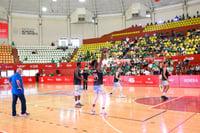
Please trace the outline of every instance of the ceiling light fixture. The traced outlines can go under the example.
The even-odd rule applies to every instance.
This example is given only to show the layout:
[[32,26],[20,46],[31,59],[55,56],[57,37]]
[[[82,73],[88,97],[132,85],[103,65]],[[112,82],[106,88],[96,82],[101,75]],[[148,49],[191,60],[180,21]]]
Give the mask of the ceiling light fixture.
[[85,2],[87,0],[79,0],[79,2]]
[[47,7],[42,7],[42,11],[45,12],[47,11]]
[[52,0],[53,2],[57,2],[57,0]]

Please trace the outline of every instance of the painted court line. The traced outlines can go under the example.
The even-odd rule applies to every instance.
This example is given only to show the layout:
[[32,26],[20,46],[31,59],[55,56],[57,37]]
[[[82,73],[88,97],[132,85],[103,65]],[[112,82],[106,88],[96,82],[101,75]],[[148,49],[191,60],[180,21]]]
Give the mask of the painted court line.
[[143,119],[143,122],[147,121],[151,119],[164,113],[170,110],[172,110],[172,109],[182,105],[183,104],[190,102],[190,101],[194,99],[190,99],[185,101],[184,101],[176,105],[169,108],[154,115],[150,117],[145,119],[144,121]]
[[102,118],[104,122],[114,130],[119,133],[123,133],[123,132],[113,126],[111,125],[113,124],[111,124],[106,120],[105,119],[104,117]]
[[198,113],[195,113],[193,114],[189,117],[180,123],[169,131],[168,133],[171,133],[172,132],[180,126],[184,124],[186,122],[197,114]]
[[179,99],[185,96],[181,96],[176,98],[175,98],[162,103],[152,106],[149,108],[151,109],[155,107],[159,106],[163,104],[165,104],[172,101]]
[[0,130],[0,133],[7,133],[7,132]]
[[[119,119],[124,120],[135,121],[139,122],[143,122],[143,120],[134,119],[130,118],[121,117],[115,116],[110,116],[109,114],[109,118]],[[55,110],[60,110],[74,112],[74,111],[78,112],[78,110],[70,108],[66,109],[55,107],[48,107]],[[29,106],[38,107],[45,109],[46,109],[47,106],[43,106],[36,104],[28,103],[30,104],[26,104]],[[80,111],[80,113],[85,114],[92,115],[88,112]],[[0,101],[1,102],[12,102],[10,101]],[[38,106],[35,106],[36,105]]]

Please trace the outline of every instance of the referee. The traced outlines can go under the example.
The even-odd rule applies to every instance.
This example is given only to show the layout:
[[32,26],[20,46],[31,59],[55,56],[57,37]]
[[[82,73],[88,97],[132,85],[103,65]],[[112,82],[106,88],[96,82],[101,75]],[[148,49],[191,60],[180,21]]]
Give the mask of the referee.
[[19,98],[21,102],[21,116],[27,116],[30,114],[26,112],[26,100],[24,94],[24,88],[22,79],[21,75],[22,73],[22,69],[20,68],[19,67],[14,75],[13,75],[8,79],[10,84],[12,87],[12,116],[15,117],[19,116],[20,115],[16,114],[16,107],[17,99]]

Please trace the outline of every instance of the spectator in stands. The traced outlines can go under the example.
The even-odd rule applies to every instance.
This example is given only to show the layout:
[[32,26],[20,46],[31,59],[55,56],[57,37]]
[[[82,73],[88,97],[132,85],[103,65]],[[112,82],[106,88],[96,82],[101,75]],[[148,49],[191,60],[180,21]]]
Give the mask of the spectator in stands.
[[37,50],[36,50],[31,53],[33,54],[38,54]]
[[62,58],[60,58],[58,62],[61,63],[62,63]]
[[54,59],[52,57],[51,63],[55,63]]
[[28,59],[27,55],[24,59],[26,62]]
[[168,71],[172,73],[171,74],[173,73],[174,69],[173,65],[171,63],[168,68]]
[[149,63],[148,67],[151,69],[152,69],[153,65],[152,63]]
[[[83,75],[83,79],[88,80],[88,75],[89,77],[88,71],[85,69],[84,68],[82,75]],[[88,83],[83,81],[83,90],[87,91],[88,85],[86,84]]]
[[144,72],[145,75],[150,75],[150,70],[148,69],[147,68]]
[[172,65],[174,65],[172,58],[169,58],[168,61],[169,62],[169,66]]
[[184,59],[184,61],[183,66],[186,67],[189,65],[189,60],[188,59]]
[[11,44],[13,48],[15,45],[14,41],[13,40]]
[[182,74],[181,65],[182,67],[182,62],[180,60],[176,67],[176,76],[179,72],[179,74]]
[[51,46],[55,46],[55,43],[53,42],[52,41]]
[[38,73],[40,72],[36,73],[35,77],[36,79],[36,83],[40,83],[39,82],[40,73]]
[[190,75],[194,75],[195,73],[195,69],[194,65],[191,65],[190,68]]
[[199,26],[196,30],[196,33],[199,34],[200,32],[200,28]]
[[158,66],[154,67],[153,68],[153,75],[159,75],[159,70]]
[[136,70],[136,73],[139,77],[140,75],[140,70],[139,66]]
[[200,74],[200,66],[197,64],[195,68],[196,74]]

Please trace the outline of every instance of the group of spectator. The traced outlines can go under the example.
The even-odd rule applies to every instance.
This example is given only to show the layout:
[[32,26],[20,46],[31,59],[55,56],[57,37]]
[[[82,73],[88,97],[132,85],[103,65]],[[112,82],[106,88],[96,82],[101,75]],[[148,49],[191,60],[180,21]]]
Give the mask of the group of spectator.
[[[104,60],[103,63],[102,69],[103,75],[108,76],[114,75],[114,74],[117,70],[118,67],[121,67],[122,69],[121,75],[127,76],[134,75],[132,76],[148,75],[159,75],[160,71],[159,67],[160,63],[155,61],[151,62],[146,60],[143,58],[135,58],[130,60],[125,60],[122,62],[121,63],[117,61],[111,60]],[[191,75],[200,74],[200,67],[197,63],[196,65],[193,64],[188,60],[187,59],[183,61],[179,60],[178,63],[174,63],[174,62],[171,57],[170,59],[165,59],[163,60],[168,62],[168,71],[170,72],[174,75],[179,75],[184,74]],[[92,72],[89,68],[88,71],[89,75],[92,75]],[[89,63],[85,65],[87,66],[85,67],[89,67]]]
[[200,54],[200,37],[199,39],[200,32],[200,28],[196,29],[198,30],[194,30],[188,31],[187,36],[183,37],[178,37],[162,38],[157,34],[154,36],[148,37],[146,34],[145,38],[139,38],[138,43],[137,41],[132,44],[130,44],[130,49],[127,53],[125,57],[127,59],[129,59],[137,57],[143,58],[152,57],[174,56],[185,55],[196,54]]
[[[167,23],[177,21],[188,19],[199,17],[200,17],[199,10],[198,12],[197,10],[196,15],[190,16],[187,12],[186,16],[183,14],[179,16],[175,16],[174,19],[169,20],[161,22],[163,23]],[[151,25],[156,25],[161,23],[159,22],[151,23],[153,22],[145,24],[148,26]],[[132,27],[137,27],[142,25],[139,25],[135,24],[137,25],[132,25]]]
[[[172,56],[187,55],[196,54],[200,54],[200,36],[199,38],[200,32],[200,27],[197,29],[189,30],[187,34],[187,36],[178,36],[180,32],[178,34],[173,31],[173,36],[168,38],[169,37],[164,37],[164,38],[159,34],[155,33],[154,35],[150,36],[146,35],[145,37],[140,37],[138,40],[137,37],[133,40],[127,37],[126,39],[122,39],[120,43],[118,45],[117,43],[108,49],[108,52],[107,59],[127,59],[140,58],[157,57]],[[101,52],[101,49],[93,53],[87,50],[87,54],[81,53],[78,54],[79,58],[78,57],[77,62],[85,61],[89,61],[92,59],[98,59],[98,58],[97,54]]]

